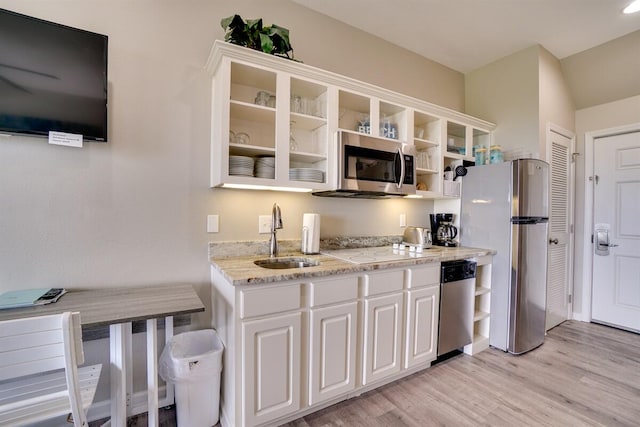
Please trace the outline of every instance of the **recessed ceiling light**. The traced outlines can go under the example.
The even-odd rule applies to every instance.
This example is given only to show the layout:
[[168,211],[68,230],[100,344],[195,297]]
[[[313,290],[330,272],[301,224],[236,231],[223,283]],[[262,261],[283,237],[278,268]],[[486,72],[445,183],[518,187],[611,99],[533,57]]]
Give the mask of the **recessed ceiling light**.
[[624,9],[623,12],[625,14],[629,14],[634,13],[640,11],[640,0],[635,0]]

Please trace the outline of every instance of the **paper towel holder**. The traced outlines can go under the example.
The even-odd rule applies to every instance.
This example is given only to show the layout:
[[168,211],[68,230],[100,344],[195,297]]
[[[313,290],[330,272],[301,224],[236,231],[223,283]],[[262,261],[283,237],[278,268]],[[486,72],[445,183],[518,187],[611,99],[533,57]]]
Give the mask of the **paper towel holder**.
[[304,213],[303,218],[303,223],[301,241],[301,252],[304,254],[319,254],[320,219],[319,214]]

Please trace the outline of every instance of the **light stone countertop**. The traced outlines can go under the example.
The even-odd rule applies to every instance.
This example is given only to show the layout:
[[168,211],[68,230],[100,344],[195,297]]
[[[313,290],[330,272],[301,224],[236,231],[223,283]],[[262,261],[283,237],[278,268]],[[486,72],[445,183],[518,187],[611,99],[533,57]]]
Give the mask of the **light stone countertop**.
[[494,255],[497,251],[488,249],[461,247],[452,248],[438,247],[438,253],[420,258],[409,258],[397,261],[390,261],[374,263],[356,264],[344,261],[328,255],[303,255],[299,252],[291,252],[279,254],[278,258],[295,257],[309,258],[320,262],[319,266],[285,269],[268,269],[254,265],[254,260],[269,259],[268,255],[259,255],[223,258],[224,257],[211,257],[211,265],[225,277],[228,282],[235,286],[265,284],[291,280],[297,280],[306,278],[323,277],[339,274],[344,274],[404,267],[431,263],[464,259],[488,255]]

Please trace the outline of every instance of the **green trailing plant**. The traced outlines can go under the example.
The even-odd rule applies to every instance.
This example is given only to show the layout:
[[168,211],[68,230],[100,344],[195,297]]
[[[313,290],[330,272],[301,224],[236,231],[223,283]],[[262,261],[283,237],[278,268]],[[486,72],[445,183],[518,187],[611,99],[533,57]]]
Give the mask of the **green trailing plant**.
[[249,19],[245,22],[238,14],[222,19],[220,23],[225,32],[224,40],[231,43],[294,60],[292,47],[289,38],[289,29],[273,24],[269,26],[263,26],[262,19]]

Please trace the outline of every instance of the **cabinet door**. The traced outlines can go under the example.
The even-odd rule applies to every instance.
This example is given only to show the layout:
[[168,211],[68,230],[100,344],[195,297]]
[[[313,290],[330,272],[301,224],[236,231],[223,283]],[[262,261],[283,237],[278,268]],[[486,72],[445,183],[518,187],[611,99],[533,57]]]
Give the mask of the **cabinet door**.
[[437,347],[439,304],[439,286],[433,286],[409,291],[407,300],[406,315],[407,323],[405,345],[405,359],[404,368],[411,368],[435,360],[437,356]]
[[365,316],[364,323],[365,327],[363,349],[363,369],[362,384],[366,385],[377,380],[399,372],[401,368],[400,356],[401,352],[401,330],[403,294],[399,293],[380,297],[365,299]]
[[332,398],[355,388],[355,376],[356,362],[355,352],[356,346],[357,302],[344,304],[311,310],[310,315],[311,334],[310,339],[310,361],[309,404],[312,405]]
[[244,373],[242,388],[243,425],[257,425],[300,410],[300,387],[301,327],[301,312],[263,319],[242,322],[242,369]]

